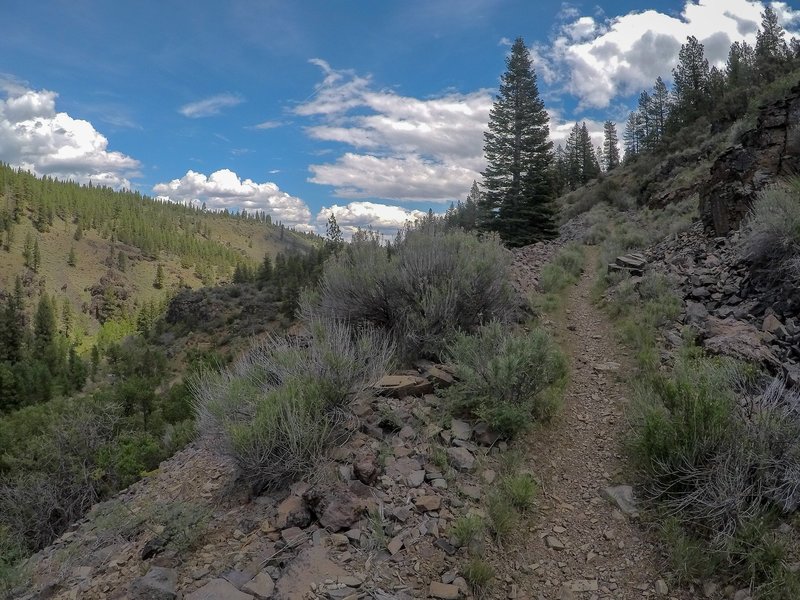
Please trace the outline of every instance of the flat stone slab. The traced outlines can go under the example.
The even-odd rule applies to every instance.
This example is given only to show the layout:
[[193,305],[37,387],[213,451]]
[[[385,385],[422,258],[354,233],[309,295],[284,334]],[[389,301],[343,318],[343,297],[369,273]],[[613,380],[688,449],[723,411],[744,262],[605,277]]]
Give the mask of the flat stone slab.
[[261,572],[242,587],[242,591],[249,593],[256,597],[259,600],[267,600],[272,597],[274,590],[274,583],[270,576],[265,572]]
[[429,592],[430,597],[437,598],[443,600],[457,600],[460,595],[460,589],[455,585],[438,582],[431,582]]
[[630,253],[616,258],[615,263],[620,266],[633,269],[643,269],[647,263],[646,258],[641,253]]
[[401,398],[407,396],[413,396],[417,397],[434,392],[434,388],[433,383],[422,377],[410,375],[386,375],[374,384],[373,388],[378,394],[397,398]]
[[603,495],[616,505],[624,514],[632,517],[636,517],[640,514],[637,508],[632,486],[628,485],[620,485],[607,487],[603,489]]
[[230,583],[223,579],[214,579],[202,587],[186,596],[186,600],[254,600],[254,596],[239,591]]
[[574,580],[569,583],[570,587],[573,592],[581,592],[598,591],[598,580],[583,580]]

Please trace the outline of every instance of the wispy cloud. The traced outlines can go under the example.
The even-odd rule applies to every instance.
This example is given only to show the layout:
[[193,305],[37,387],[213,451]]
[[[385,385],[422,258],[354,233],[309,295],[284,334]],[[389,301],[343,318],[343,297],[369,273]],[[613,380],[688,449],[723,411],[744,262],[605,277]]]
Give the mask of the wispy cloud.
[[422,99],[375,88],[370,77],[360,75],[351,70],[334,69],[324,60],[314,58],[311,62],[322,69],[323,79],[309,99],[294,109],[296,115],[315,118],[316,122],[305,130],[314,139],[342,144],[358,150],[340,156],[335,162],[310,165],[311,182],[333,186],[337,196],[347,198],[378,198],[394,200],[447,202],[466,194],[473,180],[480,178],[479,172],[483,167],[483,135],[492,102],[490,90],[480,90],[466,94],[454,92]]
[[220,114],[223,109],[236,106],[245,101],[240,95],[229,93],[222,93],[197,101],[186,104],[180,107],[178,111],[183,115],[189,118],[200,118],[212,116]]
[[247,127],[248,129],[259,130],[267,130],[277,128],[287,124],[281,121],[273,120],[266,120],[266,121]]

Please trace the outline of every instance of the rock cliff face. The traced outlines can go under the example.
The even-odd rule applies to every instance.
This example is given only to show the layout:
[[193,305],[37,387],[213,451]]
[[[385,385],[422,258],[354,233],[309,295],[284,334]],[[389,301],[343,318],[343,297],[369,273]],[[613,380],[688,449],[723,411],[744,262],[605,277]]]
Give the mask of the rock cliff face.
[[[773,373],[782,374],[791,384],[800,386],[800,299],[790,281],[766,281],[741,255],[738,231],[724,237],[705,236],[702,223],[696,223],[690,230],[664,240],[645,251],[649,266],[671,277],[684,303],[684,310],[680,320],[682,324],[694,326],[704,347],[712,353],[724,354],[759,363]],[[679,328],[667,333],[667,340],[677,347],[681,344]]]
[[755,127],[742,135],[741,143],[725,151],[713,164],[708,181],[700,190],[700,213],[705,227],[714,231],[718,235],[724,235],[737,228],[747,213],[756,193],[780,177],[800,173],[800,87],[800,82],[781,100],[762,107]]

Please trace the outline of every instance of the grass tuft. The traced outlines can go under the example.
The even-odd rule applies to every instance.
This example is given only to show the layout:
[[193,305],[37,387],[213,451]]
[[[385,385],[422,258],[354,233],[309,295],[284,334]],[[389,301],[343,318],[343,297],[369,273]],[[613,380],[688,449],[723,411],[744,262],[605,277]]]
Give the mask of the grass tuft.
[[485,525],[483,519],[476,515],[462,516],[454,522],[450,532],[452,538],[456,546],[461,547],[470,547],[475,543],[479,542],[483,535],[485,529]]
[[521,511],[525,511],[532,507],[534,502],[538,487],[532,476],[525,473],[507,476],[502,481],[502,486],[503,492],[514,507]]
[[487,498],[486,510],[489,521],[489,528],[494,537],[499,541],[507,538],[515,530],[518,519],[518,515],[513,504],[506,494],[502,492],[490,493]]
[[495,576],[495,572],[492,566],[485,561],[477,557],[473,557],[463,571],[463,575],[476,597],[480,597],[485,594],[488,586]]

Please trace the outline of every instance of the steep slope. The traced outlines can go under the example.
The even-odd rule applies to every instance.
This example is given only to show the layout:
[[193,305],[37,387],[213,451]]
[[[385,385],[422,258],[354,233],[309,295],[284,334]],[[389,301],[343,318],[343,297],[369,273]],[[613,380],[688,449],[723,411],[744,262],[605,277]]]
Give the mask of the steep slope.
[[[319,238],[293,231],[272,222],[266,214],[259,213],[242,216],[208,212],[198,209],[155,201],[141,195],[42,179],[0,164],[0,235],[4,247],[0,251],[0,292],[11,293],[17,276],[23,281],[29,312],[35,305],[36,297],[43,293],[57,296],[59,303],[70,302],[83,334],[93,334],[103,321],[134,315],[145,303],[162,301],[184,287],[194,288],[230,280],[237,265],[244,264],[254,268],[268,255],[273,260],[279,253],[304,252],[317,245]],[[156,282],[160,265],[163,277]]]

